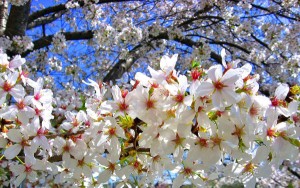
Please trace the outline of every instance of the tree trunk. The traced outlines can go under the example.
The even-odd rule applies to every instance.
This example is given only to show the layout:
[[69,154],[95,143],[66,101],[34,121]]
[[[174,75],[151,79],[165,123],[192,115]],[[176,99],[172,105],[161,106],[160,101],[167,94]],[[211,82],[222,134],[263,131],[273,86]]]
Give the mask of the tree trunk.
[[8,4],[7,0],[2,0],[2,5],[0,5],[0,36],[3,36],[5,31],[7,21],[8,13]]
[[16,6],[12,5],[10,11],[7,22],[5,31],[5,35],[10,37],[11,38],[14,36],[24,36],[27,27],[28,19],[30,11],[31,4],[31,0],[29,0],[27,3],[22,6]]

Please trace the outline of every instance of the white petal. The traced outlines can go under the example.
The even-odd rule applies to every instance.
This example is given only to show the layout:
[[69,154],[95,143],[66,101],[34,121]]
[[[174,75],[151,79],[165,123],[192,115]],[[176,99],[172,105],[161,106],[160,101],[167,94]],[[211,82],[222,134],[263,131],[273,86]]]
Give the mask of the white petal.
[[112,87],[112,91],[113,99],[116,101],[121,101],[121,93],[120,89],[117,85]]
[[112,174],[110,170],[105,170],[99,174],[99,176],[98,180],[100,183],[104,183],[108,181],[110,178]]
[[19,129],[10,129],[7,134],[8,138],[12,141],[18,143],[20,143],[22,140],[22,135]]
[[0,148],[5,148],[7,144],[7,140],[3,137],[0,135]]
[[227,71],[223,76],[221,80],[222,83],[228,86],[234,85],[234,84],[240,77],[240,75],[233,69],[231,69]]
[[23,57],[22,59],[20,55],[16,55],[13,59],[14,60],[10,61],[9,66],[9,68],[14,69],[12,68],[17,68],[24,64],[26,61]]
[[280,84],[277,88],[275,92],[275,94],[276,98],[280,100],[284,100],[286,97],[289,91],[289,86],[286,84]]
[[197,88],[196,93],[196,95],[201,96],[205,96],[211,94],[213,92],[214,88],[213,84],[209,82],[204,82]]
[[9,93],[15,98],[13,99],[17,99],[16,100],[24,98],[25,94],[25,90],[24,89],[21,85],[18,84],[12,88]]
[[9,168],[13,174],[14,176],[18,176],[19,175],[25,171],[25,166],[20,164],[16,164],[18,165],[11,165]]
[[17,144],[11,146],[5,150],[4,155],[6,158],[7,159],[12,159],[19,154],[22,148],[21,145]]
[[17,187],[21,184],[24,179],[25,179],[26,175],[27,174],[23,173],[19,175],[14,182],[15,187]]
[[222,70],[222,66],[220,65],[216,65],[211,67],[210,68],[207,72],[209,78],[214,82],[218,81],[222,76],[223,72]]

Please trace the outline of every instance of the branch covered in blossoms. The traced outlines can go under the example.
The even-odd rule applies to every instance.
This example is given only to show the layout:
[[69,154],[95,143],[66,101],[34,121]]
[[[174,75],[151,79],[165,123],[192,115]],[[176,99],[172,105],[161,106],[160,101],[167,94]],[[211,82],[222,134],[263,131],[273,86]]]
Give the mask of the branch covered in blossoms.
[[0,54],[0,105],[1,128],[0,139],[1,164],[0,179],[3,186],[19,186],[23,181],[28,185],[73,186],[98,187],[112,179],[118,181],[121,185],[150,186],[162,178],[165,170],[178,175],[173,181],[173,187],[179,187],[187,181],[197,186],[202,186],[220,177],[237,178],[247,186],[252,187],[259,178],[269,177],[273,168],[278,168],[284,160],[295,160],[299,158],[300,94],[300,87],[296,85],[291,87],[283,83],[279,84],[275,92],[269,97],[258,94],[259,84],[257,83],[259,76],[253,73],[250,63],[239,66],[237,61],[225,63],[225,54],[223,50],[221,54],[223,64],[214,65],[206,69],[197,61],[192,62],[188,74],[184,75],[175,70],[178,55],[162,56],[159,70],[148,67],[149,75],[138,72],[131,84],[121,88],[116,85],[112,86],[91,80],[83,81],[91,90],[82,93],[71,88],[65,91],[54,92],[47,88],[47,84],[42,77],[32,81],[22,69],[26,60],[19,56],[9,59],[6,54]]

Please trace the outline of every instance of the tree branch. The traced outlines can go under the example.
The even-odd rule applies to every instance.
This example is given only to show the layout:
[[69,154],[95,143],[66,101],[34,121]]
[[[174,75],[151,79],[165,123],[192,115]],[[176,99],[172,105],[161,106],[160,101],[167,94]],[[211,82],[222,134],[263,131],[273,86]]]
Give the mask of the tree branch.
[[[28,23],[30,23],[37,19],[50,14],[57,13],[61,11],[67,10],[65,4],[61,4],[54,6],[50,7],[37,11],[33,13],[29,16]],[[141,0],[98,0],[100,1],[96,4],[114,3],[121,2],[138,1],[143,1]],[[84,2],[85,1],[79,1],[79,6],[82,7],[85,5]]]
[[[70,40],[85,40],[92,39],[93,37],[93,31],[89,30],[88,31],[78,32],[64,32],[62,33],[65,37],[67,41]],[[27,55],[31,52],[35,50],[37,50],[47,46],[51,45],[54,35],[48,35],[50,36],[43,37],[33,42],[34,46],[34,48],[23,53],[22,56],[26,56]]]
[[42,18],[37,19],[32,22],[29,23],[27,27],[27,29],[31,29],[36,27],[50,23],[60,18],[63,14],[67,12],[66,10],[64,11],[60,11],[59,13],[53,14],[50,16],[40,17]]

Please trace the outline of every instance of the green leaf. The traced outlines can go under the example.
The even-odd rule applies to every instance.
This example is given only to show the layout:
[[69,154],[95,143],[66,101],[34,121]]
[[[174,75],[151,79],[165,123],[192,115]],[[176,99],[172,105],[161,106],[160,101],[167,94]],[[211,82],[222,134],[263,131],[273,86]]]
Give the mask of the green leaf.
[[192,68],[195,68],[200,66],[200,62],[194,61],[192,63]]

